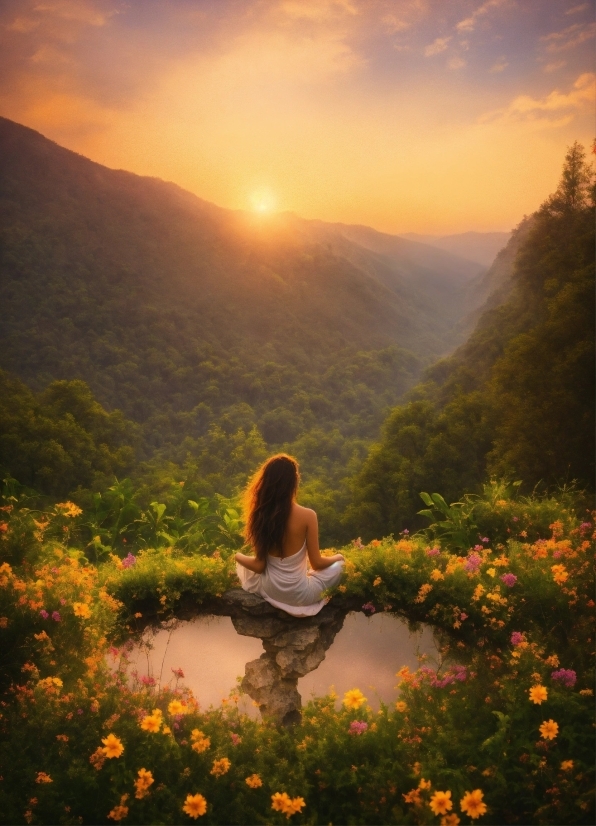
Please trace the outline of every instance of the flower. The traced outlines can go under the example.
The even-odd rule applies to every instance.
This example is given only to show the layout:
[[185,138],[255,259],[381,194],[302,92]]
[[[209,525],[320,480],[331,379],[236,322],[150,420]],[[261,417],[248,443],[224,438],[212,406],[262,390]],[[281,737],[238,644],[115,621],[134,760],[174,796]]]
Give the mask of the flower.
[[432,784],[430,780],[426,780],[423,778],[421,778],[418,787],[421,790],[427,790],[431,788]]
[[55,507],[63,511],[62,515],[67,517],[71,517],[73,518],[81,514],[82,514],[82,510],[72,502],[68,501],[64,503],[57,503]]
[[129,810],[126,806],[122,805],[118,805],[109,812],[108,817],[117,821],[124,819],[127,815]]
[[395,706],[397,711],[401,713],[404,713],[407,709],[407,704],[403,701],[398,701]]
[[428,548],[426,551],[426,555],[430,557],[438,556],[441,552],[439,548],[438,547],[434,547],[432,548]]
[[136,789],[135,798],[141,799],[147,795],[149,787],[155,782],[151,772],[142,768],[138,772],[138,777],[135,781],[135,787]]
[[304,800],[302,797],[298,797],[291,799],[285,792],[281,793],[277,792],[271,796],[272,802],[272,807],[275,811],[279,811],[285,814],[288,819],[295,813],[300,813],[302,808],[306,805]]
[[364,721],[352,721],[349,728],[348,733],[351,734],[359,735],[365,732],[368,728],[368,723]]
[[185,704],[178,700],[174,698],[168,705],[168,711],[170,715],[186,714],[189,709]]
[[357,709],[366,702],[366,698],[359,689],[355,688],[348,691],[344,694],[343,703],[348,709],[353,710]]
[[375,587],[381,584],[382,582],[382,580],[380,576],[377,576],[373,582],[373,587]]
[[480,567],[482,563],[482,557],[478,553],[472,552],[467,558],[464,564],[464,569],[471,573],[476,573]]
[[183,679],[185,676],[183,671],[181,668],[175,669],[173,668],[171,669],[174,675],[179,679]]
[[440,822],[440,826],[457,826],[460,822],[460,818],[454,813],[452,813],[443,817],[442,817]]
[[436,568],[431,571],[430,578],[435,581],[436,581],[444,579],[444,576],[440,569]]
[[435,791],[430,800],[429,805],[434,815],[444,815],[452,809],[451,791]]
[[116,758],[120,757],[124,750],[124,747],[120,739],[111,733],[101,741],[104,745],[103,752],[107,758]]
[[517,576],[511,573],[506,573],[501,575],[500,579],[509,587],[513,587],[517,580]]
[[572,760],[565,760],[567,761],[562,761],[561,766],[562,767],[560,767],[562,771],[569,771],[573,770],[574,766],[574,761]]
[[136,558],[133,554],[129,552],[127,556],[123,559],[121,563],[121,567],[125,569],[132,567],[136,562]]
[[261,787],[263,784],[261,779],[259,775],[256,773],[246,778],[245,777],[245,782],[249,788],[255,789]]
[[547,720],[549,721],[544,721],[539,728],[540,733],[542,738],[550,740],[554,739],[558,735],[559,728],[557,723],[551,719]]
[[572,687],[575,685],[577,678],[576,671],[569,669],[560,669],[557,671],[553,671],[551,674],[551,678],[556,681],[561,683],[567,687]]
[[233,745],[235,746],[239,745],[242,741],[242,737],[237,734],[238,733],[232,732],[231,731],[230,735],[232,742]]
[[215,776],[221,776],[227,773],[231,766],[231,761],[226,757],[222,757],[224,758],[214,760],[212,768],[210,773]]
[[511,634],[510,640],[512,645],[517,646],[524,642],[524,637],[523,633],[519,632],[516,631]]
[[[496,574],[496,569],[493,567],[491,567],[487,569],[486,572],[489,576],[494,578],[494,577]],[[457,817],[456,815],[451,816],[453,817]],[[458,822],[459,822],[459,818],[458,817]]]
[[466,792],[460,803],[461,811],[467,814],[472,819],[476,819],[486,813],[488,807],[482,801],[483,797],[483,793],[479,788],[471,792]]
[[362,605],[362,610],[370,612],[371,614],[376,612],[376,609],[373,603],[369,602]]
[[75,602],[73,605],[73,609],[75,616],[77,616],[86,619],[91,616],[91,611],[88,605],[84,603]]
[[406,803],[409,803],[415,805],[421,805],[422,801],[419,788],[416,788],[407,793],[402,795]]
[[558,584],[562,584],[568,579],[569,575],[565,567],[565,566],[558,564],[551,567],[552,572],[554,581]]
[[540,704],[547,700],[548,694],[546,687],[539,685],[533,685],[529,690],[529,697],[531,701],[535,704]]
[[157,715],[155,713],[145,716],[140,722],[140,727],[145,731],[152,733],[156,733],[159,731],[163,721],[161,715]]
[[41,784],[41,783],[46,784],[52,783],[53,781],[50,775],[44,772],[38,772],[35,782]]
[[204,815],[207,810],[207,802],[204,796],[198,793],[194,795],[188,794],[182,808],[184,812],[194,819]]
[[59,622],[61,621],[61,617],[59,612],[58,611],[54,611],[51,616],[54,621]]
[[49,615],[47,611],[45,609],[41,609],[39,613],[43,619],[47,619]]
[[98,747],[93,754],[90,755],[89,761],[97,771],[101,770],[106,760],[106,756],[102,747]]

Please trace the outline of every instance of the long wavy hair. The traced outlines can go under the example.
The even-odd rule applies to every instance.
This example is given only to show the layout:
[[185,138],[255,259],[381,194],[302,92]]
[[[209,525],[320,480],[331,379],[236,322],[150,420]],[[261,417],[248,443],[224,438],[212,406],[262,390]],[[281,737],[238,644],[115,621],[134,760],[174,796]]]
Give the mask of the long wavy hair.
[[266,461],[252,478],[246,489],[244,496],[244,516],[245,522],[244,539],[254,547],[257,559],[266,561],[270,551],[282,551],[282,545],[293,500],[299,484],[299,467],[296,459],[286,454],[277,454]]

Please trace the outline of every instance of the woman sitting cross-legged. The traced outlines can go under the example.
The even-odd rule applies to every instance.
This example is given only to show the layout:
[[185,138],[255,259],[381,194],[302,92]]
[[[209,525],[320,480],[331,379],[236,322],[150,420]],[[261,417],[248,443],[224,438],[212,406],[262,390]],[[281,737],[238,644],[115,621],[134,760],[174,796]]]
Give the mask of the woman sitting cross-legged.
[[281,453],[266,461],[248,485],[245,496],[245,539],[254,548],[255,556],[236,553],[237,571],[244,590],[258,594],[274,606],[300,618],[317,614],[328,600],[322,598],[322,593],[339,582],[343,572],[344,558],[341,554],[322,556],[319,549],[317,516],[313,510],[300,506],[296,500],[299,478],[298,464],[294,458]]

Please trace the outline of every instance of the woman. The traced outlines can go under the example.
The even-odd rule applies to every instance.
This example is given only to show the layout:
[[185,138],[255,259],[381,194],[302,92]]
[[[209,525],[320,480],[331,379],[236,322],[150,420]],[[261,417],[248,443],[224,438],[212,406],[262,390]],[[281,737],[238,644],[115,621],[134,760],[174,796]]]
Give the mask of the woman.
[[[253,546],[255,556],[236,553],[237,571],[244,590],[259,594],[272,605],[298,617],[311,616],[319,612],[327,600],[321,598],[323,591],[338,584],[343,571],[344,559],[341,554],[323,557],[319,551],[317,515],[313,510],[301,506],[295,501],[299,480],[299,471],[297,461],[284,453],[269,458],[254,476],[246,491],[244,507],[246,524],[244,538]],[[312,569],[307,570],[307,555]]]

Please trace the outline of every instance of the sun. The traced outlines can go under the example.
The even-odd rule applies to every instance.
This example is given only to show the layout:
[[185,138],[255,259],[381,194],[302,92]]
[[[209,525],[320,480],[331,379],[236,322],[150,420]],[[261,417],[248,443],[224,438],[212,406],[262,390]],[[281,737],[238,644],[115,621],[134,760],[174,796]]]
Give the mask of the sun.
[[255,212],[262,215],[269,214],[275,211],[276,203],[276,199],[272,192],[266,189],[262,189],[254,192],[250,197],[250,201],[252,209]]

